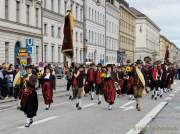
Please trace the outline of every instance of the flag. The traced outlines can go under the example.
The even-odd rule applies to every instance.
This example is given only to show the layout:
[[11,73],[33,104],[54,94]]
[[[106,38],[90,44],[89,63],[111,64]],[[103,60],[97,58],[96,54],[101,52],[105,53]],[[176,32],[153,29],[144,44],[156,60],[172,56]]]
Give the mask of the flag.
[[169,47],[167,45],[166,49],[164,61],[164,63],[169,63]]
[[63,54],[71,59],[73,58],[73,53],[74,55],[73,50],[73,36],[74,22],[74,18],[72,14],[71,15],[71,11],[68,11],[68,13],[65,17],[64,32],[64,36],[62,48],[62,52]]

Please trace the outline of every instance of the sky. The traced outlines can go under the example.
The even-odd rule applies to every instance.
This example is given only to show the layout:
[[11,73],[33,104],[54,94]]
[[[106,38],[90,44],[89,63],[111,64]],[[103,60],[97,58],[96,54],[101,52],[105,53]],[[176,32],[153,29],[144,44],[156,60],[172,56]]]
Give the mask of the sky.
[[180,0],[126,0],[129,4],[130,7],[134,7],[138,10],[145,14],[154,22],[159,26],[161,30],[161,34],[168,38],[171,42],[174,42],[180,49]]

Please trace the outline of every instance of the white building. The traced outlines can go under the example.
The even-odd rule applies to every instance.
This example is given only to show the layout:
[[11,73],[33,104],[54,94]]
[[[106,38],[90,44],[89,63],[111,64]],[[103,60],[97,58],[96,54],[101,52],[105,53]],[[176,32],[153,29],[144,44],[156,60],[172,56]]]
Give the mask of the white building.
[[117,1],[113,0],[108,0],[106,3],[106,9],[107,7],[106,12],[106,63],[115,64],[117,63],[117,54],[119,43],[119,16],[120,18],[119,14],[120,12],[119,7],[119,3]]
[[96,0],[85,0],[86,10],[85,15],[86,35],[85,40],[86,38],[86,59],[89,60],[90,60],[97,64],[97,63],[101,63],[104,64],[105,60],[104,61],[105,57],[105,0],[101,0],[100,2],[101,2],[99,6],[97,6]]
[[10,63],[15,64],[15,57],[16,59],[15,52],[15,48],[24,47],[26,47],[26,39],[28,38],[32,38],[33,40],[33,44],[32,59],[32,63],[37,63],[42,60],[40,59],[42,58],[41,53],[41,42],[42,38],[41,33],[41,5],[39,1],[29,0],[0,0],[0,54],[0,64],[6,62]]
[[51,63],[63,63],[64,61],[64,57],[61,51],[63,40],[64,19],[67,11],[70,7],[72,10],[72,12],[74,16],[75,22],[75,26],[73,35],[74,55],[74,61],[78,63],[82,63],[83,61],[83,0],[43,0],[43,46],[44,58],[44,62]]
[[160,45],[159,41],[160,37],[160,28],[149,18],[145,15],[134,8],[131,8],[131,11],[135,14],[137,18],[136,19],[136,35],[135,52],[135,61],[136,59],[140,59],[144,60],[144,57],[149,56],[154,61],[159,60],[159,53]]

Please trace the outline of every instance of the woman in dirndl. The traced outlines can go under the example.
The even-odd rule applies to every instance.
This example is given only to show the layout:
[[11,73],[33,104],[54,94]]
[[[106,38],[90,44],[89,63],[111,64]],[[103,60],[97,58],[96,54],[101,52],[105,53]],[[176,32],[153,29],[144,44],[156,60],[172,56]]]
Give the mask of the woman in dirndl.
[[53,87],[54,89],[53,84],[53,76],[52,76],[50,68],[46,67],[45,66],[45,71],[43,76],[42,79],[42,95],[43,93],[44,102],[46,105],[46,106],[45,110],[49,110],[50,108],[51,103],[53,103]]
[[116,95],[116,90],[114,84],[114,82],[111,75],[112,71],[112,68],[110,64],[108,64],[107,67],[106,75],[104,80],[103,85],[102,87],[105,100],[109,105],[108,106],[108,110],[112,110],[112,106],[114,103]]

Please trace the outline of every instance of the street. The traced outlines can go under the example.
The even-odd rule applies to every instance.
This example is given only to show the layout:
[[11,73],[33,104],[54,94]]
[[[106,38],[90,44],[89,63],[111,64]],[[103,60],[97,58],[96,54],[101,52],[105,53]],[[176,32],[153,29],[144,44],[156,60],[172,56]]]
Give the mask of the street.
[[[163,98],[155,101],[150,99],[150,94],[143,97],[142,102],[142,110],[139,112],[136,111],[135,106],[135,101],[131,100],[128,100],[128,96],[121,96],[118,98],[116,98],[116,102],[112,110],[109,111],[107,108],[108,105],[104,102],[100,105],[97,104],[97,99],[91,101],[89,96],[83,98],[83,110],[78,111],[75,106],[76,101],[72,101],[68,100],[67,92],[65,92],[65,86],[61,87],[58,87],[54,94],[54,102],[50,110],[46,111],[42,96],[39,94],[39,109],[37,115],[34,119],[33,125],[29,128],[25,128],[24,125],[26,118],[23,112],[17,110],[15,101],[4,103],[0,103],[0,130],[1,134],[23,134],[21,133],[30,134],[69,134],[75,134],[73,133],[82,134],[130,134],[130,133],[134,134],[145,127],[143,124],[148,125],[144,130],[144,134],[179,134],[180,131],[178,127],[180,123],[179,116],[180,110],[180,106],[177,104],[180,100],[180,81],[176,81],[173,87],[174,91],[164,94]],[[169,102],[164,108],[154,120],[150,124],[146,124],[148,114],[164,102]]]

